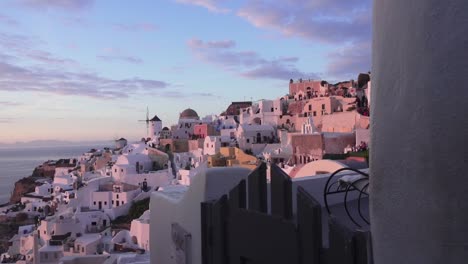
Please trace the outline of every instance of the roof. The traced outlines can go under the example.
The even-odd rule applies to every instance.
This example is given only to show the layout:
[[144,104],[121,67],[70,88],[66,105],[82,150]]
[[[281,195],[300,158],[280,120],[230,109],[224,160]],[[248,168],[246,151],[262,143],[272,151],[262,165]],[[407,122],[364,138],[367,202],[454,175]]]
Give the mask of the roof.
[[161,130],[166,131],[170,130],[169,129],[168,127],[165,127]]
[[199,119],[199,117],[196,111],[192,109],[188,108],[189,109],[185,109],[180,115],[180,119]]
[[152,119],[148,120],[151,121],[160,122],[161,120],[156,114]]
[[182,198],[187,191],[188,189],[188,187],[184,185],[167,185],[169,186],[160,187],[156,193],[164,195],[166,197],[171,200],[178,200]]
[[75,243],[78,243],[86,245],[94,242],[99,240],[101,237],[101,235],[99,234],[85,234],[80,237],[76,238]]
[[227,109],[222,115],[239,115],[240,113],[240,109],[242,108],[246,108],[252,106],[252,102],[250,101],[243,101],[239,102],[232,102]]
[[61,246],[55,246],[48,245],[41,247],[39,250],[39,252],[58,252],[63,251],[63,247]]
[[122,137],[123,138],[121,138],[115,141],[126,141],[126,139]]

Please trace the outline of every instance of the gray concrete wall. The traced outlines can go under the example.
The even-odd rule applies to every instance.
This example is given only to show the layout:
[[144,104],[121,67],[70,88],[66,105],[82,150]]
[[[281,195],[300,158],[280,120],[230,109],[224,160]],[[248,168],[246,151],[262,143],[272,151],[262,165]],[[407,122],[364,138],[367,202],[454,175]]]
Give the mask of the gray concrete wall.
[[468,0],[375,0],[374,2],[372,92],[371,161],[371,223],[375,263],[468,263],[468,146],[464,138],[468,135],[468,31]]

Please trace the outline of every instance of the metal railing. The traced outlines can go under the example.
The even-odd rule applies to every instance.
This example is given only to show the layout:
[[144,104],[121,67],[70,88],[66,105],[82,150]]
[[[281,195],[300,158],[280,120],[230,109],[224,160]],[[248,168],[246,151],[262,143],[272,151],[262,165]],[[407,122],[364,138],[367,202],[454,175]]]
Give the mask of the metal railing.
[[[358,191],[359,193],[357,200],[358,200],[358,213],[360,217],[365,223],[369,225],[370,221],[363,215],[362,210],[362,200],[364,196],[367,197],[369,196],[368,188],[369,184],[369,174],[363,172],[356,169],[350,168],[343,168],[338,170],[331,174],[326,183],[324,189],[323,196],[326,209],[329,215],[331,212],[330,207],[328,201],[328,196],[341,193],[344,193],[344,207],[347,214],[351,221],[358,227],[362,227],[355,219],[350,212],[348,205],[348,196],[349,192],[354,191]],[[343,175],[338,174],[344,171],[351,171],[356,173],[362,177],[353,178],[350,180],[342,180]],[[336,176],[342,176],[340,177],[334,177]]]

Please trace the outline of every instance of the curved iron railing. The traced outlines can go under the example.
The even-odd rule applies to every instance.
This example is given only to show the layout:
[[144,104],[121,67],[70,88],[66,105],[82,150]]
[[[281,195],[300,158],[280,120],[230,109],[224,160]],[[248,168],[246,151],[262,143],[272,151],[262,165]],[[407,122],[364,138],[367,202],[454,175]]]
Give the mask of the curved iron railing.
[[[328,196],[333,194],[344,193],[344,207],[347,214],[350,219],[353,223],[359,227],[362,227],[355,219],[350,212],[348,206],[348,193],[351,191],[359,191],[358,202],[358,213],[360,217],[365,223],[370,224],[369,220],[365,218],[362,212],[361,207],[362,209],[361,203],[363,196],[369,196],[368,190],[369,182],[369,174],[363,172],[356,169],[350,168],[343,168],[338,170],[331,174],[326,183],[324,189],[324,202],[328,213],[331,214],[330,208],[328,202]],[[348,182],[344,182],[340,181],[341,177],[340,178],[336,177],[341,171],[352,171],[362,176],[364,176],[353,181]],[[344,176],[343,174],[338,176]]]

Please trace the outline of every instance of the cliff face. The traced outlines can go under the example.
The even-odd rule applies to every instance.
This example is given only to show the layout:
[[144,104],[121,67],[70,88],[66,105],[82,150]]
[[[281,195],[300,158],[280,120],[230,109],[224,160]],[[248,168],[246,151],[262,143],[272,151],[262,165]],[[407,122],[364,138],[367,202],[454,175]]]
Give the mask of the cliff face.
[[33,177],[44,177],[53,178],[53,177],[55,173],[55,167],[42,165],[35,168],[32,174]]
[[40,165],[36,167],[30,177],[26,177],[16,182],[13,192],[10,198],[10,203],[15,203],[20,202],[22,196],[26,193],[33,192],[36,186],[35,181],[39,179],[49,178],[52,179],[54,178],[55,170],[58,167],[62,168],[65,167],[70,169],[70,170],[76,167],[76,159],[61,159],[56,161],[47,161]]
[[15,185],[13,192],[10,198],[10,203],[15,203],[20,202],[22,196],[27,193],[32,192],[34,191],[36,186],[35,182],[38,178],[31,176],[30,177],[26,177],[16,182]]

